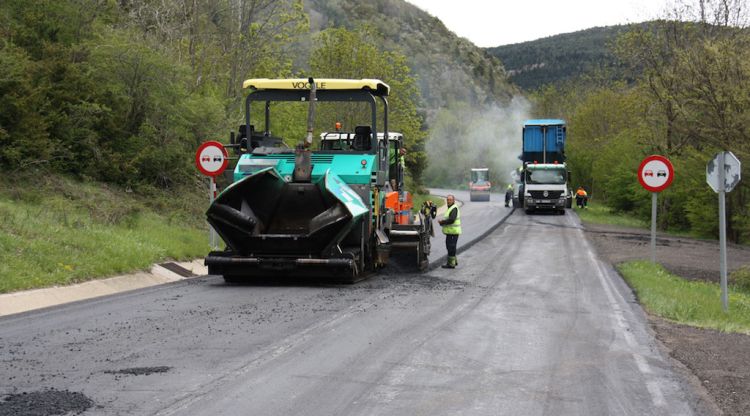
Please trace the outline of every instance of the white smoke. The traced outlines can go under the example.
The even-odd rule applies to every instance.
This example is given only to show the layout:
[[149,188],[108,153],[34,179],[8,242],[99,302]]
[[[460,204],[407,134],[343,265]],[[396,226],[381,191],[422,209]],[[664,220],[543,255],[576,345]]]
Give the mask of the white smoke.
[[521,153],[522,145],[522,129],[524,121],[530,118],[531,105],[525,97],[515,96],[507,106],[493,105],[476,108],[464,103],[454,104],[438,112],[432,125],[429,138],[426,146],[429,164],[425,172],[425,183],[429,186],[442,186],[451,187],[467,185],[470,175],[470,169],[485,167],[490,169],[490,175],[495,191],[503,190],[507,184],[513,182],[512,173],[521,163],[518,157]]

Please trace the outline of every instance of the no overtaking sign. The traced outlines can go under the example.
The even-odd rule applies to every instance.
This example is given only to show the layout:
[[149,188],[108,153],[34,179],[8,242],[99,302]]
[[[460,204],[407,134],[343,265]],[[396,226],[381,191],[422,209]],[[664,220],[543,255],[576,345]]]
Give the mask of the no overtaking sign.
[[671,185],[674,177],[674,170],[670,161],[665,157],[658,155],[653,155],[645,158],[641,163],[638,170],[638,178],[640,183],[644,188],[652,193],[651,246],[652,262],[656,263],[656,226],[657,204],[657,194]]
[[642,161],[638,171],[639,181],[642,186],[647,190],[651,192],[660,192],[670,186],[674,177],[674,170],[670,161],[665,157],[658,155],[653,155],[646,158]]
[[196,153],[196,165],[203,175],[214,177],[220,175],[226,168],[228,164],[228,155],[224,147],[221,143],[214,141],[209,141],[202,144],[198,149]]
[[[222,143],[215,141],[208,141],[200,145],[196,152],[195,160],[197,168],[205,175],[210,177],[209,186],[209,199],[212,204],[216,196],[216,182],[215,177],[221,174],[226,168],[228,164],[228,154]],[[218,249],[218,237],[213,227],[209,226],[209,244],[214,249]]]

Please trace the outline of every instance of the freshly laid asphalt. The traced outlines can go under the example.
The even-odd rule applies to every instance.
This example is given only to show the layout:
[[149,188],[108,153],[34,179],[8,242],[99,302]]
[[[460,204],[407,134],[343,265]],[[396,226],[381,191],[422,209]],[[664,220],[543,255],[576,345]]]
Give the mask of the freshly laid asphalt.
[[[657,345],[633,296],[616,273],[599,259],[588,244],[575,215],[529,215],[503,207],[500,200],[484,203],[465,202],[461,208],[464,233],[460,239],[459,269],[435,268],[424,274],[385,272],[353,285],[266,283],[241,286],[226,285],[218,276],[206,276],[26,313],[0,318],[0,415],[23,414],[25,396],[54,398],[39,401],[42,411],[80,411],[82,403],[90,407],[82,414],[103,415],[366,415],[465,414],[469,415],[700,414],[695,393],[676,373]],[[438,265],[445,254],[442,235],[434,238],[431,261]],[[466,195],[456,191],[457,198],[467,201]]]

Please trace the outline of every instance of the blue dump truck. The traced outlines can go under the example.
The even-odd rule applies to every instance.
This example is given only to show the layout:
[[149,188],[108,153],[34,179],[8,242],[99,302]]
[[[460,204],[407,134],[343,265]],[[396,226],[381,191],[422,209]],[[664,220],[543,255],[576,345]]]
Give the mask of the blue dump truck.
[[520,157],[523,165],[520,171],[520,184],[518,203],[528,213],[538,210],[551,210],[561,214],[565,214],[565,208],[570,208],[572,203],[572,193],[569,187],[569,174],[565,161],[566,126],[564,120],[554,119],[537,119],[524,122],[522,138],[522,153]]
[[[210,274],[222,275],[227,282],[241,282],[254,277],[307,276],[353,282],[386,265],[393,251],[417,260],[413,263],[420,270],[427,268],[434,207],[428,206],[414,216],[410,209],[411,198],[404,188],[402,163],[395,157],[403,146],[403,135],[388,132],[388,85],[379,80],[303,79],[249,79],[242,85],[248,91],[245,101],[245,123],[239,128],[239,135],[230,135],[230,146],[239,154],[232,183],[220,194],[207,210],[207,219],[226,244],[226,250],[210,252],[205,261]],[[308,107],[306,138],[294,148],[286,147],[285,141],[297,141],[300,137],[276,137],[270,131],[279,123],[273,116],[285,109],[300,105]],[[335,118],[350,111],[360,125],[345,132]],[[336,134],[323,134],[317,144],[313,142],[315,126],[336,126]],[[317,105],[324,105],[327,112],[315,113]]]

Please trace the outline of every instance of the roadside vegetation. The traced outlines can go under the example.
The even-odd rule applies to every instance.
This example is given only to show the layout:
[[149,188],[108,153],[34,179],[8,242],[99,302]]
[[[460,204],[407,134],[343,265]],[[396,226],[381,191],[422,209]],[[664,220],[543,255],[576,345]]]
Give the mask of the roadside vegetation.
[[[747,15],[739,2],[679,0],[675,3],[673,11],[649,25],[635,25],[611,42],[612,54],[617,60],[615,66],[624,70],[619,81],[612,81],[612,73],[605,70],[589,72],[567,82],[543,87],[533,93],[534,115],[541,118],[561,118],[567,120],[569,141],[566,150],[573,180],[573,189],[582,184],[594,199],[618,213],[628,214],[647,222],[650,218],[651,198],[638,182],[637,171],[640,162],[646,155],[659,154],[668,157],[675,167],[675,177],[671,186],[658,196],[658,226],[660,230],[679,231],[706,238],[718,238],[718,203],[716,194],[705,184],[706,165],[718,151],[730,150],[744,163],[750,160],[750,79],[750,42]],[[750,181],[743,180],[727,197],[727,238],[734,243],[750,244]]]
[[729,310],[726,314],[722,309],[720,284],[702,281],[690,281],[670,273],[660,265],[645,261],[629,261],[617,266],[619,271],[635,292],[641,303],[650,313],[678,323],[730,332],[750,334],[750,290],[740,284],[731,284],[729,291]]
[[[389,129],[405,133],[409,182],[421,187],[421,174],[427,162],[422,147],[427,133],[417,109],[421,101],[420,90],[404,53],[383,49],[383,34],[364,23],[352,29],[329,27],[312,32],[302,0],[190,2],[155,2],[140,0],[126,2],[27,0],[0,1],[0,63],[4,74],[0,81],[0,172],[28,171],[41,166],[49,171],[130,188],[136,193],[177,189],[195,183],[197,173],[193,165],[194,152],[200,143],[211,138],[226,141],[244,118],[242,81],[247,78],[304,77],[379,78],[391,85]],[[285,138],[291,147],[305,135],[304,110],[275,113],[274,134]],[[344,114],[344,128],[353,130],[355,124]],[[317,133],[334,127],[318,125]]]
[[[632,215],[620,212],[614,212],[612,208],[597,202],[589,201],[588,207],[585,209],[574,208],[576,212],[584,223],[602,224],[638,228],[644,228],[648,227],[648,223]],[[573,204],[575,205],[575,200]]]
[[[205,255],[208,249],[203,210],[206,205],[204,183],[194,166],[194,152],[200,143],[211,138],[225,141],[243,120],[243,79],[258,77],[380,78],[391,85],[389,129],[404,133],[408,153],[405,158],[409,189],[424,192],[421,175],[426,165],[424,115],[417,110],[421,100],[420,89],[403,52],[384,49],[384,34],[362,21],[348,29],[335,27],[311,28],[302,0],[193,2],[8,0],[0,3],[0,149],[0,292],[74,282],[141,269],[166,258],[181,259]],[[304,135],[304,111],[278,111],[273,132],[292,146]],[[342,119],[348,129],[355,127],[351,119]],[[316,132],[334,127],[317,125]]]
[[0,189],[0,289],[0,293],[47,286],[68,284],[147,268],[153,263],[167,259],[181,260],[203,256],[208,250],[207,226],[201,220],[201,208],[208,204],[202,192],[153,195],[149,198],[137,197],[121,188],[83,182],[61,177],[50,176],[36,179],[27,178]]

